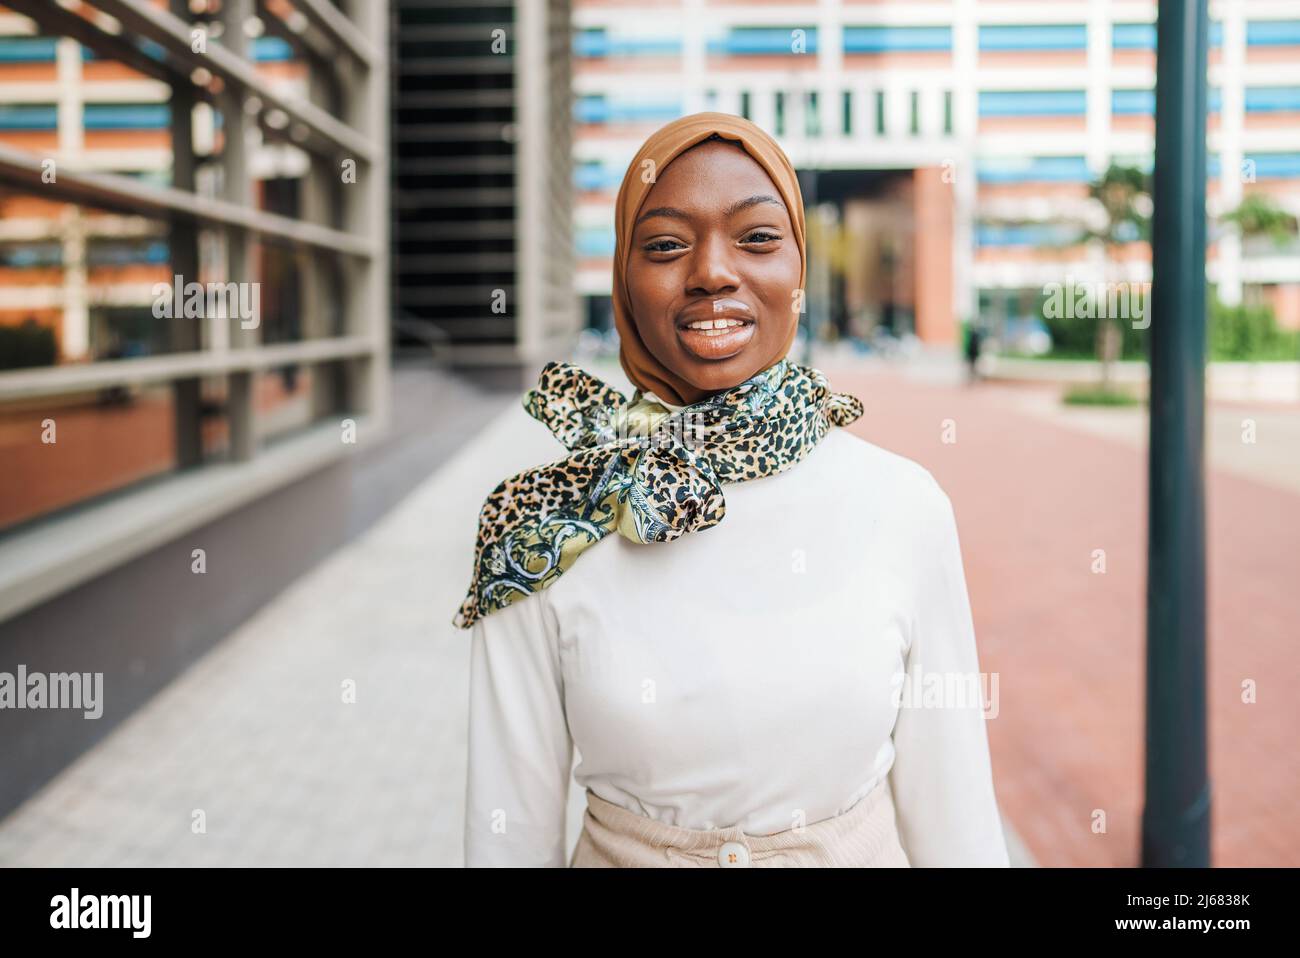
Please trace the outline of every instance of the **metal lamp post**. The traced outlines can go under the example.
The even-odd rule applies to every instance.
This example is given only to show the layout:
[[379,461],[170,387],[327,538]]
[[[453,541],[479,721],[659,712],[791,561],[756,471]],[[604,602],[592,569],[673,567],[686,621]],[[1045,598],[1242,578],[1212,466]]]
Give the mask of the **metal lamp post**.
[[1154,184],[1152,321],[1149,335],[1150,385],[1145,802],[1142,823],[1142,865],[1208,867],[1211,795],[1206,755],[1206,593],[1203,442],[1206,333],[1205,233],[1207,0],[1159,0],[1157,24],[1156,129]]

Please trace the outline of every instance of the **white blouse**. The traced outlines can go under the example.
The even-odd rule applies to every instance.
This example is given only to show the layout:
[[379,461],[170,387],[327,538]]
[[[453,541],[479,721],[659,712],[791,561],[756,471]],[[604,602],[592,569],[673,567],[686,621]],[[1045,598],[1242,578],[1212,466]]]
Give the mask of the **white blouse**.
[[842,814],[888,775],[903,846],[913,866],[1007,866],[1009,862],[992,781],[977,651],[955,519],[950,500],[928,471],[918,464],[835,427],[803,460],[778,475],[723,486],[727,510],[720,524],[667,543],[636,544],[613,532],[592,546],[552,586],[482,618],[472,626],[465,865],[564,867],[569,778],[610,802],[667,824],[696,829],[740,825],[747,834],[766,834]]

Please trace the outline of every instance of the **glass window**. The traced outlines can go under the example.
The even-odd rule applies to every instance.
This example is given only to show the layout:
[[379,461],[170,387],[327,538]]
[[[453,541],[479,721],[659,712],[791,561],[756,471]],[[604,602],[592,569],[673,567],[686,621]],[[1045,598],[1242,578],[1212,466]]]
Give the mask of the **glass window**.
[[53,63],[56,58],[57,37],[49,36],[9,36],[0,38],[0,63],[27,63],[44,62]]
[[949,51],[952,47],[952,30],[950,26],[846,26],[843,31],[844,53],[896,53]]
[[1084,116],[1086,112],[1086,92],[1082,90],[1012,90],[1008,91],[980,91],[979,96],[979,115],[999,117],[1054,116]]
[[1087,26],[1083,24],[1045,24],[1041,25],[984,25],[979,27],[979,47],[981,51],[1014,52],[1030,52],[1072,50],[1085,50],[1087,45]]
[[1246,43],[1251,46],[1300,46],[1300,19],[1294,20],[1258,20],[1248,22],[1246,26]]
[[0,104],[0,131],[51,131],[57,129],[57,106],[53,104]]
[[175,470],[175,396],[169,384],[154,384],[142,386],[114,386],[72,394],[9,402],[0,405],[0,458],[6,465],[0,472],[0,531]]
[[817,28],[811,25],[802,27],[732,27],[726,36],[708,41],[708,52],[712,54],[729,55],[815,55],[817,51]]
[[202,320],[181,318],[170,320],[155,318],[151,306],[93,306],[88,310],[90,354],[93,360],[107,360],[157,355],[176,351],[169,327],[171,323],[198,323]]
[[170,105],[163,103],[90,103],[83,106],[83,122],[85,130],[165,130],[170,128]]
[[63,248],[61,243],[55,240],[33,241],[0,241],[0,268],[11,269],[24,269],[61,266],[63,259]]

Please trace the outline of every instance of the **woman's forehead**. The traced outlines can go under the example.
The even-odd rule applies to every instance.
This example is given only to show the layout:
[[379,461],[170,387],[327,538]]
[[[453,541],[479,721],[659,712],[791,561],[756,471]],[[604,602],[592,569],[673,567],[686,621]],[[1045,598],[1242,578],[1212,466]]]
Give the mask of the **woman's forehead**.
[[755,196],[765,196],[769,202],[785,208],[779,191],[765,169],[751,156],[742,150],[734,154],[729,150],[698,151],[694,147],[669,162],[657,177],[642,206],[643,212],[638,215],[638,222],[666,197],[672,197],[676,206],[690,205],[714,212],[720,203],[726,203],[730,215],[740,211],[735,205]]
[[710,140],[706,139],[689,147],[669,161],[660,175],[675,169],[680,172],[688,170],[696,171],[711,168],[721,168],[727,170],[728,175],[733,175],[743,170],[752,175],[768,179],[768,175],[759,162],[747,151],[741,142],[730,140]]

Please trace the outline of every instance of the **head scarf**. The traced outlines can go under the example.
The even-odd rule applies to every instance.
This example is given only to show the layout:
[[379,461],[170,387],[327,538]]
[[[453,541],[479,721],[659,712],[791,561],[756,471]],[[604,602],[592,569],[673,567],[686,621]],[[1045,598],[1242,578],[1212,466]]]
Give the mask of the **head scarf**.
[[805,228],[801,193],[793,170],[780,147],[757,126],[739,117],[705,112],[674,121],[653,135],[637,154],[619,192],[616,214],[617,241],[614,271],[615,317],[621,339],[620,364],[637,388],[632,399],[570,362],[549,362],[522,401],[526,412],[545,425],[569,451],[563,459],[507,477],[489,494],[480,512],[471,584],[452,624],[465,630],[490,613],[553,584],[585,550],[613,531],[635,543],[667,542],[719,524],[727,512],[722,485],[777,474],[800,462],[834,426],[847,426],[863,414],[863,403],[852,395],[833,392],[823,372],[795,363],[787,355],[799,322],[793,310],[784,346],[744,383],[705,395],[662,365],[645,347],[632,321],[624,278],[632,227],[652,184],[641,181],[642,161],[651,160],[658,172],[675,156],[714,133],[738,141],[767,170],[788,208],[801,256],[800,289],[806,276]]
[[[800,290],[806,283],[806,229],[802,195],[794,168],[778,143],[757,125],[741,117],[717,112],[702,112],[683,117],[662,127],[647,140],[630,163],[615,203],[615,247],[612,282],[614,322],[620,338],[620,364],[633,385],[678,406],[701,401],[707,394],[662,364],[646,347],[635,324],[625,279],[635,221],[660,172],[677,156],[716,133],[727,140],[736,141],[765,169],[788,210],[801,261]],[[788,312],[789,327],[783,341],[774,354],[765,358],[763,369],[768,368],[787,354],[797,333],[799,312]]]

